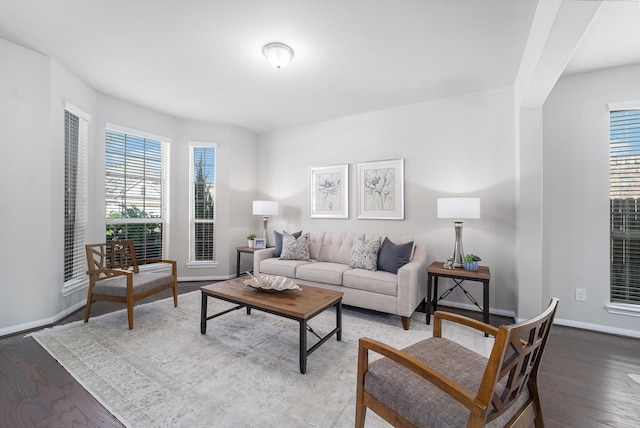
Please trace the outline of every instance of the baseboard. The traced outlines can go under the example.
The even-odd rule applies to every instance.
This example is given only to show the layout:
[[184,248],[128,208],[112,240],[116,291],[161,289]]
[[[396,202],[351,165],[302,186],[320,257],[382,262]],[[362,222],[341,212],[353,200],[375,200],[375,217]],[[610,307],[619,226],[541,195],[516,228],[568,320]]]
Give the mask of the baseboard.
[[[479,312],[479,309],[475,305],[468,303],[463,303],[444,300],[439,302],[438,303],[438,307],[443,306],[448,306],[456,308],[461,309]],[[492,308],[489,308],[489,313],[495,315],[501,316],[508,317],[515,319],[515,312],[511,311],[504,310]]]
[[560,319],[556,317],[554,320],[554,324],[587,330],[599,332],[613,335],[630,337],[635,338],[640,338],[640,331],[636,330],[626,329],[614,327],[582,322],[571,320],[564,319]]
[[[554,318],[554,324],[564,326],[614,335],[636,338],[640,338],[640,331],[636,330],[626,329],[577,321],[558,318]],[[439,303],[438,305],[449,306],[461,309],[475,311],[479,311],[475,305],[463,303],[447,301],[446,300]],[[498,310],[494,308],[490,308],[489,312],[492,314],[510,317],[517,322],[525,321],[527,319],[517,318],[514,311]]]
[[[6,327],[0,329],[0,338],[17,334],[24,332],[28,332],[32,330],[39,329],[57,322],[85,306],[86,302],[85,299],[48,318],[38,320],[22,324]],[[188,277],[179,277],[178,282],[197,281],[208,281],[227,280],[235,277],[235,275],[224,275],[226,276]]]
[[85,306],[86,302],[82,301],[75,304],[74,305],[51,317],[26,323],[8,327],[0,329],[0,338],[5,336],[14,335],[21,332],[25,332],[36,329],[39,329],[45,326],[53,324],[73,313],[79,309]]

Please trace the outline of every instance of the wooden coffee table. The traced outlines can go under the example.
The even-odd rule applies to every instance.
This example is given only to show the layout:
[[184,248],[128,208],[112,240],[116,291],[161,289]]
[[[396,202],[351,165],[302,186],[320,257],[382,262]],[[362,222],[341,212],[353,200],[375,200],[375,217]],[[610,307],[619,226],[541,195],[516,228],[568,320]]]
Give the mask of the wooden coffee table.
[[[202,297],[201,310],[201,333],[205,335],[207,321],[211,319],[245,307],[249,316],[252,308],[254,309],[298,321],[300,338],[299,351],[300,371],[303,375],[306,371],[307,357],[328,339],[335,334],[338,341],[341,341],[342,325],[342,299],[343,293],[309,286],[301,286],[302,290],[290,290],[273,293],[269,293],[257,290],[244,284],[243,279],[237,278],[231,280],[210,284],[200,288]],[[311,319],[329,308],[336,306],[336,327],[324,337],[320,337],[307,323]],[[233,303],[238,305],[207,317],[207,302],[209,297],[215,298]],[[307,330],[321,340],[307,350]]]

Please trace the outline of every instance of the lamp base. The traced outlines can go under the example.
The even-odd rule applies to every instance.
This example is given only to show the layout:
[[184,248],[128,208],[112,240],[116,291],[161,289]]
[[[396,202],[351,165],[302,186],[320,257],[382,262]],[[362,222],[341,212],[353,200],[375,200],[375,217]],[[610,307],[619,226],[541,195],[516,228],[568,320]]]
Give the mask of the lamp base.
[[263,216],[263,238],[265,241],[265,246],[268,247],[269,247],[268,235],[267,225],[268,221],[268,216]]
[[455,268],[459,268],[464,266],[463,257],[464,257],[464,253],[462,245],[462,238],[461,240],[463,221],[454,221],[455,237],[455,241],[453,254],[452,261],[452,266]]

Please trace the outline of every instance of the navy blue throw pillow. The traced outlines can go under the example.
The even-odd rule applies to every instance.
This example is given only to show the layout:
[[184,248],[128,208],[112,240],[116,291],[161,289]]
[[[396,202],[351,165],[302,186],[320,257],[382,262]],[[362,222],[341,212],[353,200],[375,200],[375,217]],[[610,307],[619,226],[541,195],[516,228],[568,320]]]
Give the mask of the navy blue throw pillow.
[[[275,241],[275,249],[272,257],[277,257],[278,259],[281,255],[283,244],[283,238],[282,233],[278,232],[279,231],[274,231]],[[301,237],[302,231],[298,231],[300,232],[293,233],[292,236],[297,239],[297,238]]]
[[396,274],[397,274],[398,269],[410,261],[413,245],[413,241],[401,244],[395,244],[388,238],[386,236],[379,251],[377,269],[381,270]]

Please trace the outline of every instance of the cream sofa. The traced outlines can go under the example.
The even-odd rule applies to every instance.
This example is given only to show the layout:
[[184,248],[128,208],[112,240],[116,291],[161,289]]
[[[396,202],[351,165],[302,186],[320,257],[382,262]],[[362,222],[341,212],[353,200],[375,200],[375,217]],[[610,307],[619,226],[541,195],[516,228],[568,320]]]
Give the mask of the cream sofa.
[[[296,280],[297,284],[315,286],[344,292],[343,304],[399,315],[405,330],[409,328],[410,317],[421,303],[427,294],[426,272],[427,264],[426,244],[414,243],[409,262],[400,267],[396,273],[380,270],[375,271],[349,267],[354,247],[359,238],[369,242],[380,237],[383,241],[386,235],[357,233],[309,232],[309,252],[310,260],[282,260],[273,256],[275,247],[254,251],[254,274],[263,273],[288,277]],[[401,244],[411,242],[411,236],[387,236],[394,244]]]

